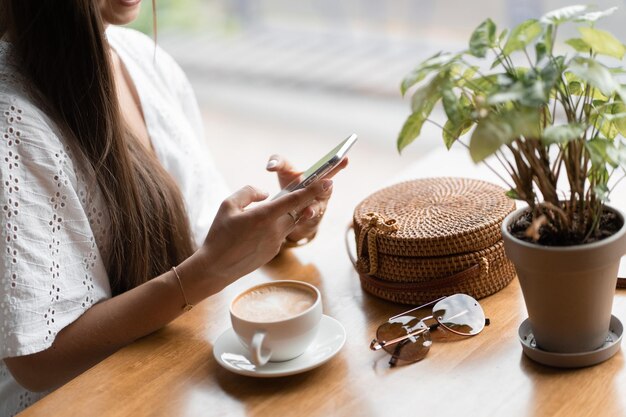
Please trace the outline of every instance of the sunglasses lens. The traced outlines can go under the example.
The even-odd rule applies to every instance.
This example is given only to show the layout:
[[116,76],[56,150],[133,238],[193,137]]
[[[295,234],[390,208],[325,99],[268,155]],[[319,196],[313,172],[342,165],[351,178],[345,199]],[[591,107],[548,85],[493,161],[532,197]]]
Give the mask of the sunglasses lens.
[[419,332],[419,334],[412,335],[396,343],[383,345],[383,349],[398,359],[414,362],[423,359],[426,355],[432,343],[430,333],[424,323],[413,317],[404,316],[396,318],[391,322],[386,323],[380,326],[377,331],[377,340],[380,342],[387,342],[407,336],[408,333]]
[[449,330],[455,333],[468,336],[475,335],[481,332],[485,325],[485,315],[479,303],[472,297],[465,294],[455,294],[444,299],[435,304],[433,308],[433,315],[440,324]]

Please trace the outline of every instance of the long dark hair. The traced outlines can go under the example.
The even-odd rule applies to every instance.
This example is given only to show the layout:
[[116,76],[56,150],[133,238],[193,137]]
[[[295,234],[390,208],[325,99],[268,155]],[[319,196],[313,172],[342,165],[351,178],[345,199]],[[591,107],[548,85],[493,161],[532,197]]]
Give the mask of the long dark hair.
[[156,159],[129,131],[120,112],[104,27],[97,0],[2,0],[0,6],[0,32],[9,35],[13,53],[21,72],[27,77],[46,110],[66,133],[73,147],[78,150],[94,172],[97,183],[107,203],[110,219],[111,250],[107,269],[113,294],[118,294],[134,287],[164,272],[193,253],[190,229],[181,194],[173,180]]

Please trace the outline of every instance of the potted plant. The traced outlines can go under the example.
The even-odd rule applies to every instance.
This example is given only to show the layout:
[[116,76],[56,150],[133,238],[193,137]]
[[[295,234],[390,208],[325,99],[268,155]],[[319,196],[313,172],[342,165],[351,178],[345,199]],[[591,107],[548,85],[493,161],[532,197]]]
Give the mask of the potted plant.
[[[403,95],[412,90],[411,111],[397,139],[399,152],[418,137],[424,123],[428,121],[441,127],[445,146],[466,146],[474,162],[486,162],[508,187],[508,195],[526,205],[505,219],[502,230],[507,255],[515,264],[537,346],[545,351],[572,354],[594,351],[603,345],[608,334],[620,257],[626,253],[626,230],[623,213],[607,205],[612,185],[626,173],[626,90],[619,80],[626,72],[620,66],[626,47],[611,34],[595,27],[597,20],[614,12],[615,8],[600,12],[590,11],[587,6],[571,6],[548,13],[538,20],[527,20],[509,31],[498,32],[492,19],[483,21],[471,35],[468,49],[457,53],[439,53],[425,60],[402,81],[401,90]],[[559,45],[556,41],[560,25],[576,24],[580,35]],[[430,120],[430,115],[438,102],[442,103],[446,118],[445,123]],[[493,169],[493,164],[501,164],[500,171]]]

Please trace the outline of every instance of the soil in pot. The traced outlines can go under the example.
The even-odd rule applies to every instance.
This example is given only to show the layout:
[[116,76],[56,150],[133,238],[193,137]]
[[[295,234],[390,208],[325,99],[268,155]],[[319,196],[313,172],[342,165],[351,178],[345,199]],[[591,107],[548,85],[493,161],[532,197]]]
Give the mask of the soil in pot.
[[[596,233],[586,236],[583,234],[571,232],[558,233],[552,228],[544,225],[539,228],[539,239],[536,240],[527,232],[531,226],[533,220],[531,211],[526,211],[510,225],[509,232],[516,238],[531,243],[547,246],[571,246],[596,242],[602,240],[615,234],[623,225],[622,221],[618,215],[611,211],[605,210],[601,216],[600,221],[600,225]],[[575,215],[573,222],[579,221]]]

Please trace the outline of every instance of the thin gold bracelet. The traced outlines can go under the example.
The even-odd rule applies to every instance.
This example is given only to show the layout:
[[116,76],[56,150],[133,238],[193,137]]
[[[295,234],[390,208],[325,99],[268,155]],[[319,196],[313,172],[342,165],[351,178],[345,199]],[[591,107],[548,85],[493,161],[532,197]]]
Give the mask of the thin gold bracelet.
[[172,269],[177,279],[183,298],[185,302],[183,309],[186,312],[192,309],[195,306],[188,302],[183,287],[182,282],[175,266],[172,266]]

